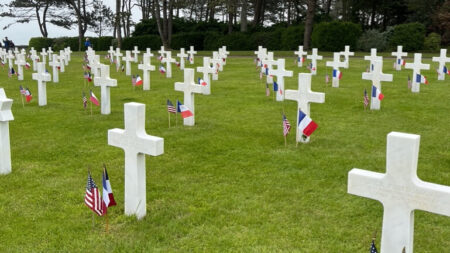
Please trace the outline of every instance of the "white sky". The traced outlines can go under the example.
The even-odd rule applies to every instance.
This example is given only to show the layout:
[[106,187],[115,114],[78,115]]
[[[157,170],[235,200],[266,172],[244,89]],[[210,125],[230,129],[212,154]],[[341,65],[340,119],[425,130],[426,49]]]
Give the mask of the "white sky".
[[[3,27],[10,23],[14,20],[10,18],[5,18],[1,17],[0,20],[0,38],[3,40],[5,36],[7,37],[15,43],[15,45],[28,45],[30,38],[35,37],[41,37],[41,35],[37,21],[33,21],[27,24],[15,24],[11,26],[6,30],[3,30]],[[71,30],[67,30],[53,25],[51,24],[47,24],[47,29],[50,37],[61,37],[65,36],[72,37],[78,36],[78,31],[76,27],[72,28]],[[141,15],[138,9],[138,7],[134,7],[133,12],[133,20],[136,22],[141,19]],[[115,0],[103,0],[103,3],[111,8],[115,13]],[[94,33],[88,31],[85,36],[96,36]],[[12,2],[10,0],[0,0],[0,4]]]

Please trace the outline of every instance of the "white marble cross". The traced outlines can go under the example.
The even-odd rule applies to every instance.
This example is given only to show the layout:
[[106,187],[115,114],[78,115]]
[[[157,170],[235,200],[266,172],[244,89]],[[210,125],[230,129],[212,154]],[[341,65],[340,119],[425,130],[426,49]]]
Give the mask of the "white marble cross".
[[223,59],[222,60],[222,66],[225,66],[226,64],[227,56],[229,55],[226,55],[230,53],[226,51],[227,50],[223,48],[226,46],[224,46],[218,49],[218,51],[219,58]]
[[49,63],[51,59],[52,60],[53,59],[52,54],[53,56],[53,52],[51,47],[49,47],[47,51],[48,55]]
[[100,56],[94,54],[91,58],[90,65],[92,72],[93,75],[96,76],[101,74],[99,74],[101,71],[101,65],[102,65],[100,60]]
[[100,86],[101,88],[101,114],[107,115],[111,113],[110,89],[110,87],[116,87],[117,85],[117,80],[113,79],[110,78],[110,66],[108,65],[101,64],[101,72],[100,76],[95,76],[94,79],[94,85],[96,86]]
[[116,55],[116,68],[118,69],[120,67],[121,61],[121,56],[123,56],[123,55],[120,50],[120,48],[116,48],[115,57]]
[[350,50],[350,46],[346,45],[345,48],[345,50],[340,52],[340,54],[344,56],[345,60],[344,62],[345,64],[344,68],[348,69],[349,67],[349,56],[354,56],[354,52],[351,52]]
[[134,46],[134,50],[132,51],[134,55],[134,59],[133,57],[135,63],[138,63],[138,56],[140,52],[138,49],[138,46]]
[[187,52],[189,55],[190,64],[194,64],[194,55],[197,54],[197,51],[194,50],[194,46],[190,46],[190,50]]
[[381,253],[401,252],[405,246],[406,252],[413,252],[414,224],[414,210],[419,210],[426,211],[442,215],[450,216],[450,187],[422,181],[417,175],[417,169],[420,139],[419,135],[410,134],[395,132],[390,132],[387,137],[386,164],[386,174],[353,168],[348,175],[348,193],[380,201],[384,207],[381,244]]
[[143,56],[143,63],[138,65],[138,69],[143,70],[143,90],[150,90],[150,71],[154,71],[155,70],[155,66],[153,65],[151,65],[151,56],[153,56],[154,55],[150,53],[148,47],[147,49],[147,53],[144,53]]
[[318,55],[318,51],[317,48],[313,48],[312,50],[312,54],[311,55],[307,55],[307,59],[311,59],[312,67],[311,74],[316,76],[318,67],[317,63],[317,60],[322,60],[324,56]]
[[194,82],[194,69],[190,68],[185,68],[184,71],[184,82],[176,82],[175,85],[175,90],[178,91],[184,92],[184,100],[183,102],[185,106],[189,108],[193,115],[193,116],[186,118],[184,118],[184,125],[189,126],[194,126],[195,124],[195,108],[194,93],[202,93],[202,86]]
[[185,58],[188,57],[188,54],[185,53],[185,49],[184,48],[180,48],[180,53],[177,54],[177,57],[180,57],[180,70],[183,70],[185,66]]
[[[225,61],[224,63],[222,56],[220,48],[219,51],[214,51],[213,54],[213,59],[215,59],[220,60],[218,67],[219,67],[219,71],[222,72],[223,70],[223,66],[225,65]],[[272,58],[273,60],[273,57]]]
[[284,77],[291,77],[293,76],[293,72],[285,69],[285,59],[279,59],[273,64],[277,66],[277,69],[273,70],[275,69],[270,68],[268,72],[269,75],[276,76],[277,80],[278,90],[276,94],[276,100],[279,101],[284,101],[285,93]]
[[306,115],[310,116],[310,103],[325,103],[325,93],[315,92],[311,92],[311,80],[312,74],[306,73],[298,73],[298,90],[285,90],[285,99],[297,101],[297,121],[296,141],[305,143],[309,142],[310,137],[302,138],[302,134],[300,133],[298,128],[299,114],[299,109]]
[[45,69],[46,67],[44,63],[39,61],[38,66],[38,72],[32,74],[32,79],[37,81],[38,83],[38,102],[39,106],[44,106],[47,104],[46,83],[47,82],[51,81],[51,77],[49,73],[47,73]]
[[366,60],[370,61],[369,72],[372,72],[374,67],[373,62],[376,60],[382,60],[382,57],[376,55],[377,53],[377,49],[375,48],[371,48],[371,54],[368,56],[364,56],[364,60]]
[[[332,67],[333,72],[335,69],[338,73],[339,71],[339,67],[345,67],[346,63],[340,61],[340,53],[334,52],[333,59],[333,61],[328,61],[326,62],[326,66]],[[337,77],[333,77],[332,80],[332,87],[339,87],[339,78]]]
[[206,86],[203,86],[203,90],[202,94],[205,95],[210,95],[211,93],[211,86],[210,75],[208,74],[213,74],[216,72],[215,68],[212,68],[211,65],[210,58],[208,57],[203,57],[203,66],[199,67],[197,67],[197,72],[203,73],[203,81],[207,82],[206,83]]
[[412,63],[406,63],[405,65],[405,69],[413,69],[412,84],[412,86],[411,91],[416,93],[420,92],[420,81],[418,84],[417,79],[417,75],[420,74],[421,69],[425,69],[426,70],[430,69],[430,65],[428,64],[424,64],[420,61],[422,61],[422,54],[420,53],[415,53],[414,56],[414,62]]
[[124,113],[125,129],[112,129],[108,130],[108,145],[118,147],[123,149],[125,153],[125,194],[124,203],[126,215],[136,215],[137,219],[143,218],[146,214],[146,174],[145,155],[158,156],[164,154],[164,139],[159,137],[148,135],[145,130],[145,105],[133,102],[124,104]]
[[39,60],[40,59],[38,55],[36,54],[37,52],[33,47],[30,51],[31,56],[30,57],[33,63],[33,71],[37,71],[37,63]]
[[52,68],[52,73],[53,77],[52,78],[54,83],[59,83],[59,77],[58,72],[59,74],[58,67],[60,67],[59,56],[57,54],[53,54],[52,57],[53,58],[51,62],[49,60],[49,66],[53,67]]
[[71,60],[71,54],[72,52],[70,46],[64,49],[65,53],[65,62],[64,60],[65,65],[68,65]]
[[131,52],[127,50],[125,56],[124,61],[125,59],[126,64],[125,69],[126,73],[124,73],[128,76],[132,75],[131,74],[131,61],[133,61],[133,57],[131,56]]
[[164,58],[167,51],[166,52],[164,46],[161,46],[161,48],[158,52],[161,57]]
[[213,56],[211,60],[210,61],[213,66],[213,67],[215,71],[212,75],[212,80],[218,80],[218,74],[221,68],[223,62],[218,55],[218,52],[213,52]]
[[[440,49],[440,57],[432,57],[432,61],[440,63],[439,64],[438,73],[438,80],[445,80],[445,75],[448,73],[444,73],[443,70],[444,67],[446,62],[450,62],[450,57],[446,57],[447,49]],[[447,69],[450,70],[450,66],[448,66]]]
[[45,67],[46,65],[46,56],[48,55],[45,48],[42,48],[42,52],[40,53],[42,57],[42,59],[41,63],[43,63]]
[[11,50],[10,49],[7,56],[9,69],[13,68],[14,64],[13,63],[13,59],[14,61],[15,57]]
[[65,66],[67,65],[66,62],[67,61],[66,54],[64,51],[65,50],[60,50],[59,58],[60,62],[60,72],[63,73],[65,72]]
[[25,57],[25,55],[20,53],[21,54],[18,54],[16,58],[17,58],[16,62],[15,62],[17,66],[18,80],[24,80],[23,68],[26,64]]
[[113,46],[110,46],[110,49],[107,51],[111,62],[112,60],[113,62],[114,57],[114,53],[115,53]]
[[9,125],[9,121],[14,120],[13,113],[12,115],[11,107],[14,100],[7,98],[4,89],[0,87],[0,174],[9,174],[11,171],[11,155],[10,148]]
[[175,59],[173,58],[171,58],[171,51],[167,51],[165,52],[166,56],[161,60],[161,63],[166,63],[166,76],[167,78],[171,78],[172,76],[172,66],[171,66],[175,61]]
[[[274,53],[272,52],[268,52],[265,58],[261,60],[262,67],[261,68],[261,72],[265,73],[263,74],[268,73],[272,68],[272,64],[275,64],[276,62],[274,59]],[[267,74],[266,77],[266,83],[268,84],[272,84],[273,82],[273,76],[272,76],[269,74]],[[266,72],[266,68],[268,69],[267,72]]]
[[399,60],[401,60],[403,56],[407,56],[409,54],[407,53],[402,51],[402,48],[404,48],[400,45],[397,46],[397,50],[396,52],[392,52],[392,56],[396,56],[395,65],[397,71],[401,70],[401,68],[402,64],[398,64]]
[[298,51],[295,51],[294,54],[297,55],[297,65],[298,67],[302,67],[303,66],[304,56],[307,56],[307,51],[303,51],[303,46],[299,46],[298,49],[299,47]]
[[[388,74],[382,73],[382,71],[383,61],[376,60],[372,63],[374,64],[374,69],[371,73],[365,72],[362,73],[362,79],[368,80],[372,80],[372,85],[374,86],[381,91],[381,81],[391,81],[393,80],[393,76],[392,74]],[[370,109],[373,110],[379,110],[380,108],[381,101],[377,98],[375,98],[371,95],[371,100]],[[372,94],[372,88],[371,90],[370,94]]]

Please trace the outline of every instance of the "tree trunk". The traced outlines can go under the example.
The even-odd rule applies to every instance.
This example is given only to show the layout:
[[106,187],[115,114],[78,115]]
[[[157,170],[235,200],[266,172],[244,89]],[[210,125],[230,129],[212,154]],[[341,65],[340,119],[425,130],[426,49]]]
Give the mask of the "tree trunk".
[[326,5],[326,15],[328,16],[330,12],[331,8],[331,4],[332,0],[327,0]]
[[228,11],[228,34],[231,34],[233,29],[233,19],[232,6],[229,6]]
[[305,50],[309,50],[310,48],[310,43],[313,25],[315,10],[316,0],[307,0],[307,8],[308,6],[307,13],[305,22],[304,41],[304,46]]
[[247,32],[247,1],[245,0],[243,0],[241,1],[242,5],[240,18],[241,26],[240,31],[243,32]]
[[153,14],[156,20],[159,34],[160,34],[161,41],[164,47],[167,47],[167,40],[165,36],[164,35],[164,28],[161,20],[159,0],[153,0]]
[[117,47],[120,48],[121,48],[122,41],[121,26],[120,16],[121,16],[120,12],[121,8],[121,0],[116,0],[116,10],[115,25],[115,29],[117,33],[117,43],[118,41]]
[[173,11],[173,4],[174,0],[169,0],[169,11],[167,25],[167,34],[168,48],[171,48],[172,30]]

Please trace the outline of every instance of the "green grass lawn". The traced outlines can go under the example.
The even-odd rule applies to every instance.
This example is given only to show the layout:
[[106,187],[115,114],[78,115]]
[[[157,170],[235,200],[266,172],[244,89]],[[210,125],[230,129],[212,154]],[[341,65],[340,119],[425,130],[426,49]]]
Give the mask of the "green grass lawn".
[[[331,60],[331,52],[319,63],[317,76],[313,77],[312,91],[326,92],[326,103],[311,105],[311,118],[320,125],[308,144],[295,145],[295,130],[288,137],[288,147],[284,146],[281,118],[283,109],[294,128],[297,114],[295,101],[275,102],[272,96],[265,97],[265,84],[261,81],[253,63],[253,57],[233,57],[232,51],[224,70],[212,84],[212,95],[195,95],[196,123],[195,127],[184,127],[179,117],[177,127],[168,128],[166,99],[183,99],[183,93],[174,91],[174,83],[183,80],[183,73],[173,66],[173,78],[167,79],[157,72],[151,72],[151,90],[143,92],[141,87],[133,89],[130,77],[111,69],[111,76],[118,80],[118,87],[111,89],[111,115],[100,115],[100,107],[93,108],[93,114],[83,109],[81,93],[90,89],[83,84],[82,54],[74,54],[66,72],[60,74],[60,83],[47,83],[48,106],[39,107],[37,103],[37,83],[31,80],[31,70],[25,70],[25,82],[7,78],[7,67],[1,69],[0,84],[14,101],[13,110],[15,120],[10,122],[10,132],[13,172],[0,177],[0,252],[89,252],[129,252],[172,251],[219,252],[229,251],[252,252],[368,252],[373,233],[377,230],[379,247],[383,210],[380,202],[347,194],[347,176],[352,167],[385,173],[386,136],[391,130],[421,135],[418,175],[422,180],[450,186],[450,76],[444,81],[437,81],[436,66],[429,57],[423,60],[431,65],[431,69],[422,73],[428,77],[430,85],[423,85],[419,94],[412,94],[407,87],[407,76],[412,74],[411,70],[394,71],[392,67],[393,59],[384,59],[384,72],[394,74],[394,82],[382,82],[383,99],[380,111],[363,110],[363,91],[371,89],[371,82],[360,78],[368,63],[360,58],[350,58],[350,69],[341,69],[343,75],[339,89],[325,83],[325,72],[331,73],[331,68],[325,68],[325,60]],[[165,138],[165,153],[157,157],[147,157],[147,216],[141,220],[124,215],[124,153],[121,149],[107,145],[107,129],[124,127],[123,104],[132,101],[146,104],[146,129],[148,134]],[[450,218],[416,210],[414,244],[415,252],[446,252],[450,246]],[[112,186],[118,206],[109,208],[109,232],[105,234],[105,218],[95,216],[93,228],[92,212],[83,204],[88,166],[92,168],[93,177],[101,189],[102,163],[107,165]],[[294,77],[285,79],[287,89],[297,89],[298,73],[308,70],[294,66],[294,56],[292,51],[285,68],[294,71]],[[22,108],[19,84],[29,87],[34,96],[33,101]],[[100,99],[100,87],[93,87],[93,91]],[[195,66],[202,65],[202,60],[197,56]],[[133,73],[137,74],[137,64],[133,64]],[[176,121],[172,114],[172,127]]]

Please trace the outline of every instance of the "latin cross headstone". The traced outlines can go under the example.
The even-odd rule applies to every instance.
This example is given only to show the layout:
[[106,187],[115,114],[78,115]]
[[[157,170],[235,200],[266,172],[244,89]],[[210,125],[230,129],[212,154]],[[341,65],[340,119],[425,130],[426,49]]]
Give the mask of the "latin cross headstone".
[[430,212],[442,215],[450,216],[450,187],[426,182],[418,178],[417,173],[417,169],[420,139],[419,135],[394,132],[387,134],[386,167],[386,174],[353,168],[348,175],[348,193],[355,195],[380,201],[384,208],[381,238],[381,253],[401,252],[405,246],[406,252],[413,252],[414,224],[414,210],[420,210]]
[[138,65],[138,69],[143,70],[143,90],[150,90],[150,71],[154,71],[155,70],[155,66],[153,65],[151,65],[151,56],[149,55],[154,55],[148,52],[143,54],[143,63]]
[[121,62],[121,56],[123,56],[123,55],[120,50],[120,48],[116,48],[115,57],[116,55],[116,68],[117,70],[120,66]]
[[112,46],[109,47],[111,48],[107,51],[111,62],[112,61],[114,60],[114,52],[115,54],[114,47]]
[[350,46],[346,45],[345,48],[345,50],[340,52],[340,54],[344,56],[345,60],[344,62],[345,64],[344,68],[348,69],[349,67],[349,56],[354,56],[354,52],[351,52],[350,50]]
[[154,55],[155,54],[151,53],[151,49],[150,48],[146,48],[146,53],[143,54],[147,54],[149,57],[153,57]]
[[171,78],[172,76],[172,70],[171,66],[175,61],[175,59],[171,58],[171,51],[167,51],[165,52],[166,56],[161,60],[161,63],[166,63],[166,76],[167,78]]
[[307,59],[311,59],[312,68],[311,70],[311,74],[316,76],[318,67],[317,63],[317,60],[322,60],[324,56],[318,55],[318,50],[317,48],[313,48],[312,50],[312,54],[311,55],[307,55]]
[[167,51],[165,51],[164,46],[161,46],[161,48],[158,52],[161,57],[164,58]]
[[298,128],[299,116],[299,109],[305,114],[309,116],[310,114],[310,103],[325,103],[325,93],[315,92],[311,92],[311,80],[312,74],[306,73],[298,73],[298,90],[285,90],[285,99],[289,100],[293,100],[297,102],[297,122],[296,141],[306,143],[310,141],[310,137],[304,138],[302,137],[302,133],[300,133]]
[[10,49],[7,56],[9,69],[13,68],[14,64],[13,63],[13,59],[14,61],[15,57],[11,50]]
[[91,58],[90,65],[92,73],[95,76],[100,75],[101,69],[101,65],[102,65],[100,60],[100,56],[95,54]]
[[11,109],[12,104],[13,100],[6,97],[6,94],[3,88],[0,88],[0,174],[7,174],[11,172],[11,154],[10,149],[9,126],[9,121],[14,120],[14,118]]
[[190,46],[190,50],[188,51],[190,64],[194,64],[194,55],[197,54],[197,51],[194,50],[194,46]]
[[183,70],[185,66],[185,58],[188,57],[188,54],[185,53],[185,49],[184,48],[180,48],[180,53],[176,54],[178,55],[176,56],[180,58],[180,70]]
[[124,104],[124,113],[125,129],[112,129],[108,130],[108,145],[118,147],[123,149],[125,153],[125,191],[124,206],[126,215],[136,215],[137,219],[143,218],[146,214],[146,166],[145,155],[158,156],[164,153],[164,139],[159,137],[148,135],[145,130],[145,105],[133,102]]
[[101,64],[101,72],[100,76],[95,76],[94,79],[94,85],[96,86],[100,86],[101,88],[101,114],[107,115],[111,113],[110,89],[112,87],[116,87],[117,85],[117,80],[113,79],[110,78],[110,66],[108,65]]
[[39,60],[39,55],[38,57],[37,52],[33,47],[30,51],[30,55],[31,55],[30,57],[33,63],[33,71],[37,71],[37,63]]
[[70,46],[64,49],[65,53],[65,62],[64,60],[65,65],[68,65],[71,60],[71,54],[72,52]]
[[227,55],[228,52],[222,47],[218,49],[218,54],[220,59],[221,58],[222,60],[222,66],[225,66],[226,65]]
[[[438,72],[438,80],[445,80],[445,75],[448,73],[444,73],[444,67],[447,62],[450,62],[450,57],[446,57],[447,49],[440,49],[440,56],[438,57],[432,57],[432,61],[437,62],[439,63]],[[448,66],[447,71],[450,70],[450,66]]]
[[58,83],[59,82],[58,67],[60,67],[59,56],[57,54],[53,54],[52,57],[53,58],[51,62],[49,62],[49,66],[53,67],[52,68],[52,72],[53,78],[52,77],[54,83]]
[[42,59],[41,63],[43,63],[45,67],[46,65],[46,56],[48,55],[45,48],[42,48],[42,52],[40,53],[42,57]]
[[305,51],[303,51],[303,46],[299,46],[299,47],[298,51],[295,51],[294,54],[297,55],[297,65],[298,67],[302,67],[303,65],[304,60],[304,56],[307,56],[307,52]]
[[258,46],[258,50],[253,52],[255,53],[253,54],[255,54],[257,58],[256,61],[256,65],[259,66],[260,66],[260,62],[261,58],[259,57],[263,54],[263,50],[264,50],[262,46]]
[[133,58],[135,63],[138,63],[138,58],[140,51],[138,50],[138,46],[134,46],[134,50],[132,51],[134,55],[134,56]]
[[48,55],[49,63],[51,59],[52,60],[53,59],[52,54],[53,56],[53,52],[51,47],[49,47],[47,51]]
[[125,59],[126,64],[125,69],[127,77],[128,76],[132,75],[131,74],[131,62],[133,61],[133,57],[131,56],[131,52],[127,50],[125,56],[124,61]]
[[269,69],[268,74],[277,77],[277,80],[278,90],[276,94],[276,100],[279,101],[284,101],[285,93],[284,77],[291,77],[293,76],[293,72],[285,69],[285,59],[279,59],[273,64],[277,66],[277,69]]
[[65,66],[67,65],[66,62],[67,58],[66,60],[66,55],[64,51],[65,50],[60,50],[59,58],[60,64],[60,72],[63,73],[65,72]]
[[44,63],[39,61],[38,66],[38,72],[32,74],[32,79],[37,81],[38,83],[38,102],[39,106],[44,106],[47,104],[46,83],[47,82],[51,81],[51,77],[49,73],[47,73],[45,69],[46,67]]
[[23,67],[24,67],[26,63],[25,59],[25,55],[20,53],[20,54],[17,55],[16,65],[17,65],[18,80],[24,80]]
[[404,48],[400,45],[397,46],[397,50],[396,52],[392,52],[392,56],[394,56],[396,57],[395,66],[397,71],[401,70],[401,68],[402,64],[399,64],[399,61],[401,61],[403,56],[407,57],[408,53],[402,51],[402,48]]
[[215,71],[214,72],[212,75],[212,80],[218,80],[218,74],[220,70],[222,62],[223,62],[218,56],[218,52],[213,52],[213,56],[211,60],[210,61]]
[[229,57],[227,56],[231,53],[228,51],[227,52],[227,48],[226,46],[222,46],[221,48],[221,52],[222,52],[224,59],[225,57],[224,65],[226,65],[226,59]]
[[430,66],[429,64],[424,64],[420,61],[422,61],[422,54],[418,53],[415,53],[414,56],[414,62],[412,63],[406,63],[405,66],[406,69],[413,69],[412,84],[412,86],[411,91],[416,93],[420,92],[420,82],[417,82],[417,75],[421,75],[420,74],[421,69],[427,70],[431,67]]
[[369,72],[372,72],[374,67],[374,63],[373,62],[377,60],[381,60],[382,62],[382,57],[378,56],[377,55],[377,50],[376,48],[372,48],[371,50],[371,54],[368,56],[364,56],[364,60],[368,60],[370,65],[369,68]]
[[208,57],[203,57],[203,66],[199,67],[197,67],[197,72],[203,73],[203,80],[206,84],[206,86],[203,86],[203,90],[202,94],[205,95],[210,95],[211,93],[211,84],[210,75],[208,74],[213,74],[216,72],[215,68],[212,68],[211,65],[210,58]]
[[17,55],[21,52],[19,50],[16,46],[14,49],[14,54]]
[[[340,67],[345,67],[346,63],[340,61],[340,53],[334,52],[333,59],[333,61],[328,61],[326,62],[326,66],[332,67],[332,70],[338,72]],[[332,78],[332,87],[339,87],[339,76],[338,78],[337,76]]]
[[[261,60],[262,65],[261,70],[264,74],[272,69],[272,64],[276,63],[273,56],[275,54],[272,52],[268,52],[265,58]],[[266,77],[266,83],[268,84],[272,84],[273,82],[273,76],[272,76],[269,74],[267,74]],[[266,72],[266,68],[268,69],[267,72]]]
[[186,118],[184,118],[184,125],[189,126],[194,126],[195,124],[195,108],[194,93],[202,93],[202,86],[194,82],[194,69],[190,68],[185,68],[184,71],[184,82],[176,82],[175,85],[175,90],[178,91],[184,92],[184,100],[183,102],[185,106],[187,106],[194,115],[190,117]]
[[[371,72],[363,72],[362,75],[362,79],[368,80],[372,80],[372,85],[374,86],[381,91],[381,81],[391,81],[393,80],[393,76],[392,74],[388,74],[382,73],[382,66],[383,61],[381,61],[377,60],[373,62],[374,66],[374,70]],[[377,98],[375,98],[372,94],[371,98],[370,109],[373,110],[379,110],[380,108],[381,101]]]

